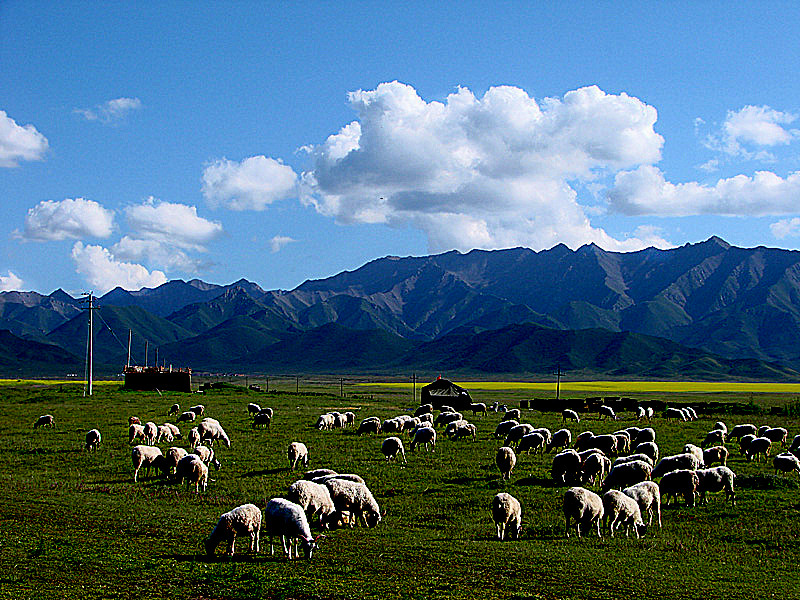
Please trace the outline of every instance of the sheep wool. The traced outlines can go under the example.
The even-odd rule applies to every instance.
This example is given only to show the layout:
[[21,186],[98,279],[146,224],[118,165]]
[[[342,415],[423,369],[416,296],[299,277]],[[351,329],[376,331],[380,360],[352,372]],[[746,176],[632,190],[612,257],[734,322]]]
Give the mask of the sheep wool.
[[497,537],[501,541],[507,538],[512,539],[519,539],[521,534],[522,510],[520,502],[514,497],[507,493],[501,492],[494,496],[491,505],[491,514],[496,526]]
[[259,541],[262,522],[262,514],[260,509],[253,504],[248,503],[237,507],[221,515],[210,535],[204,542],[206,552],[208,556],[213,555],[217,546],[223,542],[227,542],[227,555],[233,556],[236,536],[250,536],[250,552],[259,553]]
[[272,543],[273,536],[281,536],[284,552],[290,560],[298,558],[298,544],[302,549],[307,559],[311,559],[313,552],[318,546],[319,542],[324,536],[312,537],[306,516],[302,507],[295,503],[282,498],[272,498],[265,508],[262,523],[262,529],[270,538],[271,553],[274,554],[274,547]]

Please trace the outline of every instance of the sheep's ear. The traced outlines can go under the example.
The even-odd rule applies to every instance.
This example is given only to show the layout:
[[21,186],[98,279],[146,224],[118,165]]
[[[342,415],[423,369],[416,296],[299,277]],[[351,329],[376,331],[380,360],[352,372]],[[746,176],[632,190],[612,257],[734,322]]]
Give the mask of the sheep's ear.
[[385,509],[381,514],[381,518],[384,518],[386,516],[387,512]]

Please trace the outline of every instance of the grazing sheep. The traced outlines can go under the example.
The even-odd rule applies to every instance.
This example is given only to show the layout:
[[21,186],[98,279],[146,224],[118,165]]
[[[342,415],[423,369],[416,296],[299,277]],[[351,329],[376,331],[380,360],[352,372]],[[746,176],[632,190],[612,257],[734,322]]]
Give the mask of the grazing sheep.
[[632,444],[637,445],[648,442],[656,442],[656,435],[655,431],[651,426],[646,428],[638,429],[635,436],[632,436]]
[[683,449],[683,452],[693,454],[697,458],[698,462],[699,468],[704,468],[703,454],[703,450],[699,447],[690,443],[686,443]]
[[306,512],[309,522],[310,522],[314,515],[319,514],[319,521],[321,526],[325,528],[329,528],[335,509],[328,487],[323,484],[316,483],[309,480],[303,479],[294,482],[289,487],[286,496],[287,499],[301,506]]
[[517,460],[513,449],[507,446],[503,446],[498,449],[495,459],[496,464],[501,474],[503,480],[510,480],[512,472]]
[[187,441],[190,448],[196,447],[201,444],[201,440],[199,431],[197,427],[193,427],[189,432],[187,436]]
[[598,416],[601,420],[607,417],[617,421],[617,417],[612,407],[605,405],[601,405],[598,410]]
[[619,464],[640,460],[647,463],[652,467],[654,464],[653,460],[647,455],[643,453],[637,453],[623,456],[621,456],[615,459],[612,466]]
[[212,445],[217,440],[222,440],[226,447],[230,447],[231,443],[228,436],[217,420],[209,418],[205,418],[197,427],[198,433],[199,433],[201,442],[207,442]]
[[336,473],[327,475],[319,476],[311,479],[313,482],[321,484],[326,484],[326,482],[332,479],[336,479],[354,482],[359,483],[366,485],[364,479],[358,475],[354,474],[342,474]]
[[421,424],[423,423],[427,423],[433,426],[434,418],[432,413],[424,413],[415,417],[419,419]]
[[193,422],[197,416],[194,412],[190,411],[186,411],[178,415],[177,422]]
[[724,445],[726,438],[726,434],[724,431],[717,429],[707,432],[701,446],[704,447],[709,446]]
[[633,449],[633,452],[637,454],[645,454],[651,459],[654,464],[658,461],[659,455],[659,450],[658,445],[654,442],[645,442],[637,444]]
[[302,507],[295,503],[282,498],[273,498],[267,504],[264,510],[262,524],[262,531],[270,537],[271,554],[274,554],[274,547],[272,543],[273,536],[281,536],[283,549],[289,560],[299,558],[299,547],[301,547],[307,559],[311,558],[323,536],[312,537],[305,512]]
[[685,422],[686,421],[691,421],[693,420],[692,415],[692,411],[688,408],[684,407],[679,409],[683,413]]
[[296,469],[298,463],[302,462],[304,467],[308,465],[309,459],[309,453],[306,445],[300,442],[291,442],[288,448],[287,455],[291,471]]
[[436,418],[434,422],[435,425],[444,425],[446,426],[451,423],[456,421],[463,420],[463,416],[462,413],[454,412],[441,412]]
[[573,447],[579,452],[588,448],[589,441],[595,437],[594,433],[591,431],[585,431],[577,435]]
[[[699,477],[695,469],[678,469],[667,473],[662,477],[659,486],[663,499],[673,498],[676,503],[679,496],[683,497],[687,506],[694,506],[699,484]],[[665,506],[669,502],[664,502]]]
[[473,403],[469,405],[469,409],[473,412],[473,416],[479,413],[483,414],[485,416],[487,412],[487,408],[485,403]]
[[208,477],[208,468],[199,456],[195,454],[190,454],[180,459],[177,464],[175,474],[176,479],[179,484],[186,480],[187,487],[193,483],[195,487],[196,494],[207,489]]
[[227,542],[227,555],[233,556],[236,536],[250,536],[250,552],[259,553],[259,540],[262,521],[262,514],[260,509],[253,504],[245,504],[235,508],[221,516],[209,537],[204,540],[205,549],[208,556],[212,556],[217,546],[222,542]]
[[431,426],[422,426],[417,429],[413,435],[413,437],[410,448],[413,452],[418,445],[424,445],[427,450],[435,451],[436,439],[436,430]]
[[800,448],[800,434],[796,435],[795,435],[790,445],[788,450],[789,452],[793,452]]
[[50,414],[46,414],[39,417],[32,427],[37,430],[40,427],[49,427],[54,428],[55,426],[54,416]]
[[763,434],[763,437],[765,437],[774,443],[779,443],[783,446],[785,446],[787,441],[788,433],[787,429],[780,427],[768,428]]
[[780,453],[774,457],[773,462],[773,467],[774,465],[776,476],[780,470],[780,472],[795,472],[800,474],[800,460],[795,455],[788,453]]
[[662,528],[661,515],[661,507],[660,490],[658,484],[652,481],[644,481],[624,489],[623,493],[635,500],[639,506],[641,515],[649,515],[648,526],[652,525],[653,513],[656,512],[658,527]]
[[638,405],[637,410],[637,420],[641,421],[641,420],[646,418],[646,411],[644,407]]
[[348,411],[343,414],[344,420],[344,427],[348,427],[349,425],[353,425],[355,421],[355,413],[351,412],[352,411]]
[[188,455],[188,453],[185,449],[178,447],[170,447],[164,455],[163,471],[167,474],[174,473],[178,463],[182,458]]
[[541,433],[533,432],[522,437],[517,447],[517,452],[521,454],[524,452],[533,453],[539,452],[544,453],[546,443],[544,438]]
[[494,437],[497,438],[503,437],[507,435],[511,429],[520,423],[516,420],[506,420],[500,422],[497,426],[495,430]]
[[254,415],[252,423],[252,428],[260,427],[269,429],[271,422],[271,417],[269,413],[260,411]]
[[144,436],[144,440],[146,444],[151,445],[155,444],[158,436],[158,426],[153,422],[147,422],[144,426],[143,430]]
[[728,430],[727,426],[724,422],[720,421],[717,421],[714,426],[714,430],[718,430],[723,431],[726,435],[727,437]]
[[724,466],[726,465],[729,452],[724,446],[714,446],[703,451],[703,461],[706,467],[708,467],[715,463],[719,463]]
[[572,485],[581,481],[582,465],[582,460],[579,454],[574,450],[568,449],[559,453],[554,456],[551,468],[551,477],[558,485]]
[[581,487],[571,487],[565,493],[563,499],[563,510],[566,522],[566,537],[569,537],[571,520],[574,520],[578,537],[581,537],[583,532],[588,532],[589,528],[595,525],[598,537],[602,537],[600,527],[604,512],[603,502],[600,496],[593,492]]
[[771,449],[772,441],[765,437],[757,437],[752,440],[747,448],[745,453],[748,460],[751,461],[762,455],[764,456],[765,460],[769,455]]
[[97,449],[101,441],[102,437],[98,429],[92,429],[86,433],[85,440],[85,450],[92,451]]
[[381,424],[381,431],[385,433],[399,433],[403,431],[404,421],[401,420],[395,417],[396,418],[385,419]]
[[456,428],[451,434],[450,438],[454,441],[458,440],[462,438],[469,438],[471,437],[474,442],[477,438],[477,428],[474,424],[466,423]]
[[648,420],[652,420],[655,414],[653,407],[646,407],[646,416]]
[[205,413],[205,408],[203,404],[199,404],[189,408],[189,411],[192,412],[197,416],[201,416]]
[[604,479],[611,469],[611,461],[606,456],[599,452],[596,452],[589,455],[582,463],[581,478],[581,482],[588,483],[602,485]]
[[247,407],[248,413],[249,416],[252,417],[261,412],[261,408],[258,404],[254,403],[248,403]]
[[337,411],[333,411],[332,413],[334,421],[333,428],[340,429],[344,428],[346,424],[346,420],[343,414]]
[[740,424],[733,427],[730,431],[727,436],[729,440],[736,439],[741,439],[742,436],[749,434],[755,436],[757,432],[756,425],[747,423],[749,424]]
[[175,425],[171,423],[165,422],[161,427],[168,428],[171,433],[174,439],[182,439],[182,435],[179,428]]
[[381,433],[381,421],[376,417],[369,417],[363,420],[362,420],[357,430],[357,435],[362,435],[365,433],[372,433],[377,434]]
[[174,437],[171,429],[163,425],[157,427],[157,442],[160,443],[163,441],[170,443],[174,440]]
[[649,463],[639,460],[618,464],[612,467],[609,473],[604,480],[602,488],[604,491],[612,489],[621,489],[650,479],[653,472],[653,468]]
[[207,467],[214,466],[215,470],[219,470],[221,465],[220,461],[216,458],[213,448],[200,445],[193,448],[193,453],[200,457],[200,458]]
[[329,475],[337,475],[337,472],[331,469],[324,468],[320,468],[309,471],[304,474],[303,479],[308,480],[312,480],[318,477]]
[[626,531],[626,537],[630,535],[631,528],[638,539],[646,532],[647,527],[643,522],[640,509],[638,503],[632,498],[620,491],[616,490],[608,490],[602,497],[604,513],[604,517],[608,524],[609,534],[612,538],[615,530],[624,524]]
[[685,407],[683,410],[687,412],[689,419],[693,421],[698,419],[697,413],[693,407]]
[[444,431],[444,435],[448,437],[452,436],[453,433],[460,427],[468,424],[468,420],[461,419],[460,420],[452,421],[448,423]]
[[697,456],[691,453],[682,453],[680,454],[663,457],[656,465],[651,474],[653,478],[660,477],[672,471],[679,470],[695,470],[701,467]]
[[523,436],[532,433],[534,429],[533,425],[526,423],[524,423],[519,425],[512,427],[507,436],[504,445],[507,446],[518,445]]
[[735,505],[735,500],[734,483],[735,475],[731,469],[726,466],[719,466],[711,468],[696,470],[699,479],[697,490],[702,504],[707,504],[706,494],[719,492],[724,489],[726,494],[726,502],[730,499],[733,505]]
[[414,414],[415,417],[419,417],[424,414],[431,413],[433,412],[433,405],[429,403],[420,405],[415,411]]
[[142,438],[143,441],[146,441],[144,431],[144,427],[139,424],[131,424],[129,427],[129,444],[138,438]]
[[567,429],[561,429],[553,433],[551,440],[547,445],[547,449],[548,454],[552,449],[566,449],[572,443],[572,433]]
[[509,420],[515,420],[519,421],[521,417],[521,409],[512,409],[510,410],[506,410],[502,419],[502,421]]
[[133,480],[135,484],[138,479],[138,472],[143,468],[149,472],[153,468],[161,469],[166,474],[168,468],[161,451],[158,447],[145,445],[138,445],[132,448],[131,456],[134,469],[134,475]]
[[576,411],[569,409],[563,409],[561,415],[562,413],[562,423],[565,423],[568,419],[578,423],[580,422],[580,418]]
[[170,408],[168,412],[168,416],[175,415],[179,413],[180,412],[180,408],[179,404],[175,403]]
[[500,492],[494,496],[491,505],[491,513],[496,526],[498,540],[503,541],[507,537],[510,539],[519,539],[521,534],[522,512],[521,505],[518,500],[509,494],[504,492]]
[[136,416],[130,416],[128,420],[129,425],[136,424],[141,425],[141,420]]
[[315,425],[318,430],[330,430],[334,428],[335,422],[335,417],[330,413],[326,413],[319,416]]
[[454,413],[456,412],[454,408],[448,405],[442,405],[439,410],[440,410],[440,414],[443,413]]
[[585,449],[591,449],[593,448],[601,450],[604,454],[609,455],[615,454],[618,449],[617,447],[618,441],[616,436],[609,434],[605,434],[601,435],[595,436],[587,440],[585,444]]
[[675,420],[686,421],[687,419],[685,413],[681,409],[677,408],[667,408],[665,412],[665,418],[668,420]]
[[347,513],[351,516],[350,523],[352,527],[361,519],[366,527],[374,527],[380,522],[383,515],[369,488],[363,483],[336,478],[332,478],[325,481],[334,503],[339,520],[342,520],[343,513]]
[[765,432],[771,428],[769,425],[763,425],[758,428],[757,433],[757,437],[763,437]]
[[753,434],[743,434],[739,439],[739,446],[740,454],[745,455],[752,441],[756,439],[756,436]]
[[407,463],[403,444],[401,438],[392,436],[394,437],[389,437],[384,440],[381,445],[381,450],[386,458],[387,462],[391,460],[396,460],[399,454],[402,458],[403,462]]

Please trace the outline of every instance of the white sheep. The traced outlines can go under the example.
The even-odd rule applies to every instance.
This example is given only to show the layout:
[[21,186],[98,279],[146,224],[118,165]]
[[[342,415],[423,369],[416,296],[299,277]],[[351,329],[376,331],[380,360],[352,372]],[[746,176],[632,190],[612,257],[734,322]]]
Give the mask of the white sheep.
[[473,412],[473,416],[479,413],[485,416],[487,412],[487,408],[485,403],[470,403],[469,409]]
[[363,420],[362,420],[357,430],[357,435],[362,435],[366,433],[370,433],[379,434],[381,431],[381,421],[376,417],[369,417]]
[[274,554],[274,547],[272,543],[273,536],[281,536],[284,552],[290,560],[299,558],[299,550],[298,546],[302,547],[304,553],[307,559],[311,558],[323,536],[312,537],[306,516],[302,507],[295,503],[282,498],[273,498],[267,504],[264,510],[262,524],[262,531],[270,537],[271,554]]
[[169,474],[174,472],[179,461],[189,453],[185,449],[178,447],[170,447],[164,455],[164,470]]
[[511,429],[520,423],[516,420],[508,420],[504,421],[501,421],[497,426],[495,430],[494,437],[498,438],[506,436]]
[[155,422],[149,421],[144,426],[143,430],[144,436],[144,440],[146,444],[151,445],[155,444],[158,436],[158,427]]
[[638,539],[645,533],[647,527],[643,522],[640,509],[637,501],[620,491],[616,490],[609,490],[602,497],[604,513],[604,517],[608,524],[609,534],[612,538],[615,530],[624,524],[626,531],[626,535],[629,536],[631,528]]
[[419,417],[424,414],[433,412],[433,406],[430,402],[419,406],[414,412],[414,417]]
[[566,429],[561,429],[553,433],[551,440],[547,445],[547,451],[548,453],[553,449],[565,449],[572,443],[572,435],[570,430]]
[[312,480],[318,477],[328,475],[335,475],[338,473],[332,469],[324,468],[320,468],[309,471],[304,474],[303,479],[308,480]]
[[196,446],[201,444],[201,440],[199,431],[197,427],[191,428],[187,436],[187,441],[190,448],[196,447]]
[[467,425],[468,421],[464,419],[460,419],[458,420],[452,421],[447,424],[443,434],[448,437],[451,437],[456,430],[460,427]]
[[326,413],[319,416],[316,423],[315,427],[319,430],[328,430],[333,429],[335,422],[334,415],[330,413]]
[[652,467],[654,465],[654,461],[650,457],[650,456],[644,453],[635,453],[630,455],[621,456],[615,459],[612,466],[619,464],[640,460],[647,463]]
[[739,446],[740,454],[746,455],[748,449],[752,441],[756,439],[756,436],[753,434],[743,434],[739,439]]
[[788,453],[780,453],[773,458],[773,467],[774,465],[776,476],[780,470],[780,472],[795,472],[800,474],[800,460],[795,455]]
[[665,413],[665,418],[668,420],[676,419],[674,420],[686,421],[687,419],[685,413],[681,409],[677,408],[666,408]]
[[138,438],[140,438],[144,441],[146,441],[144,431],[144,426],[136,423],[129,425],[129,444]]
[[501,542],[507,537],[510,539],[519,539],[522,529],[522,511],[520,502],[514,497],[507,493],[501,492],[494,496],[491,505],[491,513],[496,526],[497,536]]
[[179,428],[175,425],[166,421],[161,427],[167,428],[175,439],[181,439],[182,435]]
[[207,442],[212,445],[217,440],[222,440],[226,447],[230,447],[231,443],[228,436],[218,421],[210,418],[206,418],[197,426],[198,434],[199,432],[201,442]]
[[149,472],[151,468],[162,469],[165,473],[167,469],[165,460],[161,451],[158,447],[145,445],[138,445],[132,448],[131,456],[134,469],[134,475],[133,480],[135,484],[138,479],[138,472],[143,468]]
[[500,447],[496,454],[495,461],[503,480],[510,480],[513,469],[517,461],[516,456],[513,449],[507,446]]
[[395,417],[383,421],[380,428],[382,432],[389,433],[398,433],[402,432],[404,425],[404,421]]
[[352,527],[361,519],[366,527],[376,527],[383,517],[378,504],[366,484],[334,477],[325,481],[336,509],[338,520],[343,520],[343,513],[347,513],[351,516],[350,523]]
[[720,421],[717,421],[714,426],[714,430],[718,430],[723,431],[727,436],[728,430],[727,426],[724,422]]
[[180,408],[179,404],[175,403],[170,408],[168,412],[169,416],[178,414],[180,412]]
[[470,423],[466,423],[458,426],[452,433],[450,437],[454,441],[458,440],[462,438],[471,438],[474,442],[477,438],[477,428],[474,424]]
[[709,467],[715,463],[719,463],[724,466],[726,465],[729,452],[727,448],[723,446],[714,446],[703,451],[703,460],[706,467]]
[[261,406],[255,403],[248,403],[247,407],[248,415],[248,416],[253,417],[257,414],[262,411]]
[[384,439],[381,445],[381,450],[386,458],[387,462],[391,460],[396,460],[399,454],[405,464],[407,462],[404,447],[402,441],[399,437],[392,436]]
[[522,423],[510,429],[504,443],[504,446],[518,445],[521,439],[526,435],[532,433],[534,429],[533,425],[526,423]]
[[197,416],[194,412],[190,411],[186,411],[178,415],[177,422],[194,422]]
[[646,411],[645,407],[641,406],[638,406],[636,410],[637,410],[637,420],[641,421],[641,420],[646,418]]
[[174,441],[174,437],[172,433],[171,429],[163,425],[158,426],[157,443],[161,443],[162,441],[170,443]]
[[287,451],[287,455],[291,471],[296,469],[298,463],[302,462],[304,467],[308,465],[309,459],[309,453],[306,445],[300,442],[291,442]]
[[787,441],[788,433],[787,429],[782,427],[770,427],[763,433],[763,437],[765,437],[774,443],[781,443],[784,447]]
[[634,461],[618,464],[613,466],[604,481],[602,486],[604,491],[614,488],[619,489],[630,486],[643,481],[649,480],[653,472],[653,467],[648,463],[641,460],[632,460]]
[[259,541],[262,522],[262,514],[260,509],[253,504],[248,503],[237,507],[221,515],[210,535],[204,542],[206,554],[212,556],[217,546],[222,542],[227,542],[227,555],[233,556],[236,536],[250,536],[250,552],[259,553]]
[[534,453],[539,452],[544,454],[545,444],[545,440],[541,433],[533,432],[522,437],[518,445],[517,450],[521,455],[523,452]]
[[563,409],[561,415],[562,413],[562,422],[566,422],[568,419],[578,423],[580,422],[580,418],[576,411],[569,409]]
[[96,450],[101,442],[102,437],[98,429],[92,429],[86,433],[85,440],[85,450],[90,451]]
[[336,479],[354,482],[357,483],[366,484],[363,478],[358,475],[354,474],[347,474],[333,473],[335,474],[324,475],[312,478],[311,480],[316,483],[323,484],[332,479]]
[[661,479],[659,486],[662,497],[666,499],[672,498],[677,501],[678,496],[682,496],[685,500],[687,506],[694,506],[699,484],[699,477],[695,469],[678,469],[666,473]]
[[554,456],[551,468],[551,477],[559,485],[579,483],[581,479],[582,460],[578,453],[572,449],[568,449],[559,453]]
[[521,409],[512,409],[510,410],[506,410],[502,419],[500,420],[512,420],[510,419],[519,420],[521,417]]
[[648,420],[652,420],[655,414],[655,411],[653,407],[646,407],[646,416]]
[[651,475],[654,478],[662,476],[672,471],[679,470],[695,470],[700,468],[700,464],[695,454],[689,453],[683,453],[664,457],[656,464]]
[[581,470],[581,480],[586,483],[597,484],[601,485],[606,475],[611,469],[611,461],[606,456],[599,452],[591,453],[583,462]]
[[769,455],[771,448],[772,441],[765,437],[757,437],[751,441],[745,452],[748,460],[751,461],[757,458],[758,456],[763,455],[766,459]]
[[213,448],[201,445],[195,446],[192,453],[200,457],[200,458],[207,467],[214,466],[215,470],[219,470],[221,465],[219,461],[216,457]]
[[726,494],[726,501],[731,500],[732,504],[735,505],[735,498],[734,483],[735,475],[731,469],[726,466],[718,466],[712,468],[696,470],[699,479],[697,490],[702,504],[707,504],[706,493],[713,493],[725,490]]
[[662,527],[661,514],[661,510],[660,489],[658,483],[651,481],[644,481],[623,489],[623,493],[634,499],[638,504],[642,515],[649,515],[648,525],[652,525],[654,511],[657,516],[657,522],[660,529]]
[[605,405],[601,405],[598,410],[598,415],[600,419],[607,417],[617,421],[617,417],[612,407]]
[[329,527],[333,519],[335,507],[327,486],[305,479],[293,482],[289,487],[286,496],[287,499],[299,505],[305,510],[310,521],[314,515],[319,514],[319,521],[321,526],[325,528]]
[[605,511],[601,497],[595,493],[582,487],[571,487],[565,493],[563,499],[563,511],[566,522],[566,537],[569,537],[571,520],[574,520],[578,536],[581,537],[583,532],[588,532],[589,528],[595,525],[598,537],[602,537],[600,526]]
[[176,467],[175,477],[179,484],[186,480],[187,487],[194,482],[195,490],[198,494],[200,490],[205,491],[207,487],[208,479],[208,468],[199,456],[195,454],[190,454],[180,459]]
[[637,454],[645,454],[651,459],[654,464],[658,461],[659,455],[659,450],[658,445],[654,442],[645,442],[637,444],[633,449],[633,452]]
[[196,416],[201,416],[205,413],[205,408],[203,404],[199,404],[189,408],[189,411],[193,412]]
[[726,439],[726,432],[722,430],[718,429],[714,429],[714,430],[707,432],[703,441],[701,444],[702,447],[720,445],[724,444]]
[[417,446],[424,445],[426,449],[435,452],[436,440],[436,430],[431,426],[422,426],[415,431],[410,446],[411,451],[414,451]]
[[697,458],[698,462],[699,468],[704,468],[703,449],[691,443],[684,444],[683,452],[693,454]]
[[40,416],[34,424],[32,428],[37,429],[40,427],[48,427],[55,428],[55,421],[53,415],[49,414],[45,414]]
[[757,432],[757,427],[753,424],[748,423],[746,424],[739,424],[733,427],[729,432],[727,436],[729,440],[735,439],[739,439],[743,436],[749,434],[755,436]]
[[264,427],[268,429],[270,426],[272,418],[269,413],[265,412],[260,412],[255,414],[253,418],[252,425],[253,428],[260,427]]

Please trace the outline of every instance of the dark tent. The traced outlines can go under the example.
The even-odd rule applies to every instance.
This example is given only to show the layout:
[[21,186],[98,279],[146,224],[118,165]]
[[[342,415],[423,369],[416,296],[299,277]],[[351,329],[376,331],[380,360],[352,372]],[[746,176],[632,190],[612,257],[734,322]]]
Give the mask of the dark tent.
[[435,409],[439,409],[442,405],[448,405],[459,411],[467,409],[472,402],[472,398],[467,390],[447,380],[440,377],[433,382],[421,388],[421,404],[431,403]]

